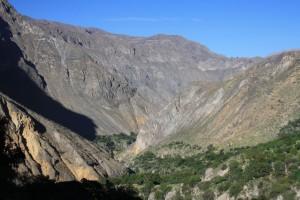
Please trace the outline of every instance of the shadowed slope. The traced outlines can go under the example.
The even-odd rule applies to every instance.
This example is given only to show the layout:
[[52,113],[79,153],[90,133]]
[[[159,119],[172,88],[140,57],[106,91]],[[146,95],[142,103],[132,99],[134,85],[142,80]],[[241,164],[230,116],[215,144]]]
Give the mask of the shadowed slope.
[[20,48],[11,40],[12,35],[9,29],[9,25],[0,17],[0,61],[1,59],[0,68],[0,91],[12,99],[39,114],[63,126],[88,139],[93,140],[95,136],[95,125],[92,120],[85,116],[71,111],[62,106],[62,105],[51,98],[41,89],[46,89],[46,84],[42,77],[38,73],[33,64],[25,60]]
[[[28,199],[32,200],[37,199],[45,199],[49,200],[58,199],[91,199],[95,200],[100,199],[114,200],[121,199],[136,200],[140,199],[135,191],[128,188],[116,187],[109,182],[105,182],[104,184],[94,181],[81,180],[81,182],[75,181],[70,181],[55,183],[54,181],[42,176],[34,177],[25,177],[21,176],[14,170],[18,164],[24,161],[25,157],[20,148],[12,147],[12,145],[5,142],[8,136],[5,132],[9,128],[8,121],[4,118],[0,118],[0,177],[1,195],[0,199],[8,199],[13,200],[24,199]],[[14,180],[18,180],[18,185],[15,185]]]

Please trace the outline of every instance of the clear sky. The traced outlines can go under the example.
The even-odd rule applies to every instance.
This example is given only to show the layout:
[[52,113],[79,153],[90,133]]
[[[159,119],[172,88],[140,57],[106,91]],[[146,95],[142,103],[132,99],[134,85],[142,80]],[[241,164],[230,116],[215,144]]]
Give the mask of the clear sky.
[[160,33],[175,35],[181,35],[189,39],[202,43],[212,50],[218,53],[229,56],[264,56],[285,50],[300,48],[300,0],[9,0],[21,13],[34,18],[47,19],[77,25],[88,27],[96,27],[114,33],[143,36],[148,36]]

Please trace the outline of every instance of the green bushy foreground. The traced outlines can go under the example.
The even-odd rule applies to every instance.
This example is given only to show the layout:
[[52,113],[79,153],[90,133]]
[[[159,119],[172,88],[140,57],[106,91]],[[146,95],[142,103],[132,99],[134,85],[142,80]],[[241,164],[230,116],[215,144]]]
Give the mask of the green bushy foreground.
[[[281,195],[285,199],[296,199],[296,193],[300,188],[300,120],[296,120],[281,129],[277,140],[251,147],[238,148],[227,150],[218,150],[211,146],[204,151],[188,157],[184,157],[177,155],[158,157],[154,152],[146,152],[142,155],[136,158],[132,164],[133,173],[121,177],[112,179],[113,183],[133,188],[139,192],[143,198],[147,199],[150,193],[154,193],[155,199],[164,199],[166,194],[171,191],[176,194],[174,199],[192,199],[193,196],[197,199],[214,199],[226,192],[228,195],[237,199],[243,199],[250,197],[249,199],[274,199]],[[204,180],[205,172],[208,168],[212,168],[215,173],[212,178]],[[178,148],[182,145],[181,141],[176,143],[169,144],[169,148]],[[221,177],[217,172],[224,172]]]

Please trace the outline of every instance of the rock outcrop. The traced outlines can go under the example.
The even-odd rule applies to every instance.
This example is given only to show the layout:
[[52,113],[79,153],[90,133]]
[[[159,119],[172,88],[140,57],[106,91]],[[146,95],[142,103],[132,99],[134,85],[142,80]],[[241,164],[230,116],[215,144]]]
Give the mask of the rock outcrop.
[[47,129],[30,115],[23,109],[2,95],[0,97],[0,120],[5,122],[4,126],[1,129],[1,134],[5,134],[6,141],[6,145],[13,149],[19,148],[24,157],[15,169],[22,175],[27,176],[46,176],[53,180],[60,181],[83,180],[81,179],[94,180],[100,180],[105,177],[118,175],[123,172],[120,164],[109,157],[107,153],[97,148],[90,142],[76,135],[53,125],[51,130],[49,124],[48,125]]
[[300,52],[286,52],[266,58],[242,73],[222,83],[208,82],[198,82],[184,91],[166,107],[158,113],[156,119],[142,127],[135,146],[132,151],[136,151],[137,147],[143,149],[151,145],[161,143],[167,143],[173,141],[184,141],[193,144],[198,144],[205,146],[211,144],[228,148],[235,146],[246,146],[268,141],[276,137],[278,130],[290,120],[297,117],[300,110],[300,93],[298,89],[300,85]]

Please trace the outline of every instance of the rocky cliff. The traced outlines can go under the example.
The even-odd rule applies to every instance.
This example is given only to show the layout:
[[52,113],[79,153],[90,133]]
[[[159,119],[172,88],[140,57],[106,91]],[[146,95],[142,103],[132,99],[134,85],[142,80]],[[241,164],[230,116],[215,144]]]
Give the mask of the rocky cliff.
[[24,157],[15,169],[21,174],[27,176],[47,176],[51,179],[58,181],[65,181],[86,179],[91,180],[98,180],[108,176],[120,175],[123,171],[123,168],[120,163],[110,158],[109,154],[97,147],[85,138],[90,138],[95,125],[90,119],[65,108],[58,102],[47,95],[47,84],[33,63],[29,61],[24,53],[14,40],[13,35],[14,28],[17,28],[22,17],[18,16],[6,1],[1,1],[1,7],[0,30],[1,38],[0,45],[1,53],[0,55],[1,59],[0,67],[1,71],[0,118],[4,124],[0,130],[5,139],[5,144],[9,150],[18,149]]
[[[159,35],[148,38],[123,36],[111,34],[97,29],[81,28],[52,22],[35,20],[19,15],[6,3],[6,8],[2,6],[1,16],[8,25],[14,41],[28,60],[34,65],[36,73],[42,78],[45,91],[47,95],[71,110],[89,117],[95,124],[95,134],[108,134],[124,132],[139,132],[140,126],[149,120],[151,116],[167,105],[181,90],[193,81],[208,80],[220,81],[247,67],[257,59],[234,59],[215,54],[202,45],[186,40],[179,36],[173,36]],[[37,76],[32,78],[38,83]],[[59,117],[53,116],[54,120]]]
[[211,144],[228,148],[235,146],[246,146],[268,141],[276,137],[279,127],[283,126],[290,120],[298,117],[300,110],[300,94],[298,90],[300,82],[300,52],[288,52],[269,57],[254,65],[247,70],[221,83],[211,82],[197,82],[177,96],[170,104],[158,113],[156,119],[142,127],[134,150],[162,142],[167,143],[174,141],[184,141],[194,144],[200,144],[204,146]]
[[0,118],[2,122],[5,122],[1,129],[1,134],[5,134],[5,144],[11,149],[19,149],[24,156],[23,158],[16,168],[19,173],[26,176],[38,176],[42,175],[57,181],[66,181],[87,179],[90,180],[99,180],[104,177],[118,175],[122,172],[122,168],[120,164],[110,158],[107,153],[97,148],[90,142],[64,129],[57,127],[49,121],[46,127],[44,125],[46,121],[45,120],[43,125],[31,116],[22,108],[1,95],[0,98]]

